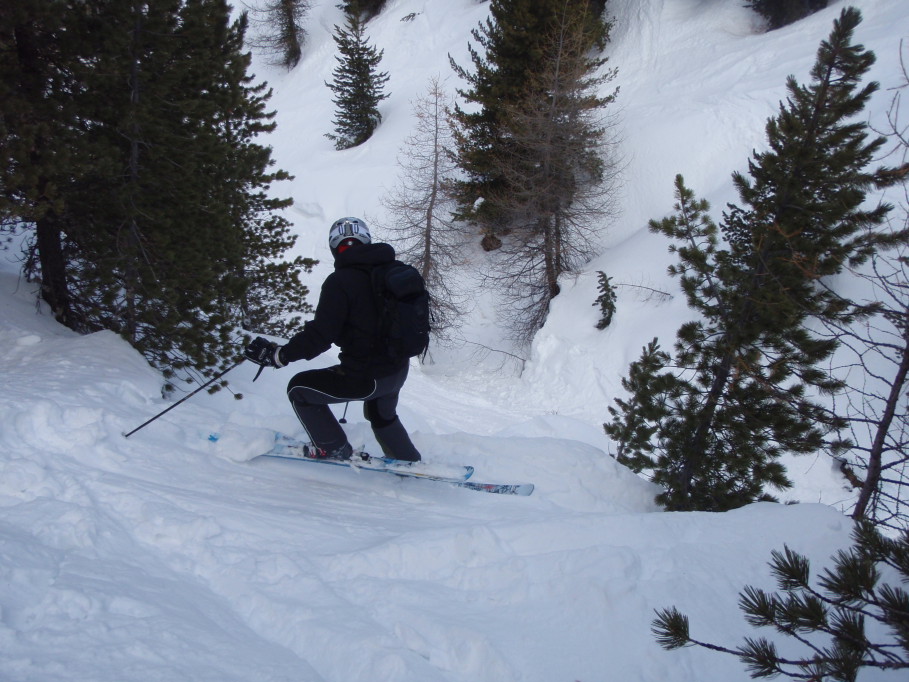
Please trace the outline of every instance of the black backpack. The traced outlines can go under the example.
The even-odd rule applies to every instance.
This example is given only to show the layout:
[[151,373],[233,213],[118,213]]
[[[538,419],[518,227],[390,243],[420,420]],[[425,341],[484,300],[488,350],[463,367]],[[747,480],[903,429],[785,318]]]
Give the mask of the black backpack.
[[422,277],[417,269],[398,260],[391,263],[372,267],[371,280],[379,311],[379,341],[387,355],[395,360],[424,355],[428,349],[430,334],[430,297]]

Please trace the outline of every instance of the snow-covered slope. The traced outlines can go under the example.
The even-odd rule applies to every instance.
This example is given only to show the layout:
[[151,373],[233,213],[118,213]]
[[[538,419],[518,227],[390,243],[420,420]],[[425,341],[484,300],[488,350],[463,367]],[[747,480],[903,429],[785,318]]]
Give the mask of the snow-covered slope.
[[[835,506],[847,497],[828,462],[799,460],[797,506],[758,504],[728,514],[666,514],[653,507],[654,489],[606,456],[610,445],[599,427],[628,363],[654,334],[669,339],[687,314],[680,296],[666,302],[623,287],[616,320],[607,332],[595,331],[595,271],[605,269],[616,281],[675,291],[665,275],[666,244],[645,230],[646,221],[671,210],[672,177],[678,172],[717,206],[732,198],[729,176],[763,140],[763,121],[775,111],[788,73],[804,78],[842,3],[782,31],[762,35],[751,13],[726,0],[610,0],[617,19],[610,55],[620,72],[623,148],[627,163],[620,214],[607,233],[603,254],[575,281],[567,282],[519,377],[510,355],[478,354],[468,346],[436,351],[436,364],[414,370],[402,398],[401,415],[428,458],[474,464],[479,481],[533,481],[538,487],[530,498],[503,498],[417,481],[253,458],[268,446],[274,431],[300,431],[282,394],[293,369],[267,372],[253,385],[254,368],[244,365],[231,372],[232,389],[246,398],[200,394],[126,440],[122,435],[170,404],[159,399],[159,378],[136,353],[109,332],[80,337],[57,325],[18,278],[12,254],[0,255],[0,679],[15,682],[383,681],[420,682],[603,680],[680,682],[748,679],[738,661],[697,650],[663,653],[648,632],[654,609],[675,604],[690,615],[698,638],[733,643],[749,632],[734,606],[737,592],[747,583],[770,589],[769,552],[786,544],[820,564],[848,541],[849,522]],[[304,61],[290,74],[260,64],[256,70],[274,87],[279,129],[270,141],[279,164],[297,176],[280,190],[296,199],[289,213],[300,236],[298,252],[329,261],[323,238],[332,219],[345,214],[378,215],[380,194],[395,180],[395,153],[410,127],[410,100],[424,90],[431,74],[448,75],[447,54],[465,64],[468,34],[489,8],[473,0],[393,0],[369,28],[392,76],[381,129],[361,148],[338,153],[324,137],[332,114],[325,83],[334,65],[331,26],[341,18],[332,1],[313,6]],[[908,33],[904,0],[856,0],[866,17],[857,37],[878,52],[874,76],[886,87],[897,84],[899,39]],[[493,292],[482,295],[465,332],[466,339],[514,351],[500,340]],[[376,447],[356,405],[347,413],[352,442]],[[868,114],[879,121],[890,97],[883,91]],[[323,264],[312,278],[313,290],[327,271]]]

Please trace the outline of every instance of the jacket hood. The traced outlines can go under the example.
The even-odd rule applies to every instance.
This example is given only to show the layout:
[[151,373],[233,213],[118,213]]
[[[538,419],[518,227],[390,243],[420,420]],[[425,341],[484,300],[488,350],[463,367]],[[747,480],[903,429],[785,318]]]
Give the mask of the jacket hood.
[[335,268],[362,266],[373,266],[391,262],[395,260],[395,252],[392,246],[386,243],[374,243],[372,244],[354,245],[335,256]]

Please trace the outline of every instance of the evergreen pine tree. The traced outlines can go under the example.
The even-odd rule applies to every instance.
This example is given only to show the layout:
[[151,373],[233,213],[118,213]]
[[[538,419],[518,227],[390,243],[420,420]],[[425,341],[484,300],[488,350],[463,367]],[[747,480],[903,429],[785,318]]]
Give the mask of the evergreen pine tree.
[[[125,292],[136,291],[141,308],[123,299],[120,319],[133,326],[120,327],[140,349],[168,370],[224,368],[238,348],[236,332],[242,326],[260,333],[289,332],[284,320],[289,310],[306,310],[300,301],[306,292],[298,275],[310,265],[299,258],[290,263],[275,260],[293,244],[287,221],[275,212],[291,202],[268,197],[270,183],[287,177],[286,173],[270,171],[270,150],[254,141],[275,127],[265,107],[269,94],[263,85],[253,86],[246,72],[251,58],[243,50],[245,16],[231,24],[228,5],[222,0],[197,0],[181,6],[175,31],[166,47],[159,31],[149,31],[150,68],[137,73],[139,97],[133,97],[130,109],[137,124],[128,132],[132,173],[123,192],[133,198],[122,218],[134,236],[131,243],[138,268],[121,258]],[[157,101],[173,102],[173,109],[160,113]],[[161,205],[162,196],[172,197],[173,205]],[[156,77],[151,65],[157,63],[162,77]]]
[[598,295],[593,305],[598,307],[600,311],[600,318],[595,327],[600,330],[606,329],[611,323],[613,317],[616,311],[616,305],[617,295],[609,277],[602,271],[598,271]]
[[618,168],[613,150],[612,121],[606,111],[618,92],[604,94],[604,85],[615,77],[616,69],[602,70],[607,60],[589,56],[595,36],[589,31],[585,6],[580,8],[567,5],[548,30],[538,71],[528,77],[523,98],[506,109],[510,142],[501,149],[490,151],[491,166],[509,188],[508,196],[491,195],[486,198],[507,211],[514,234],[504,241],[498,269],[489,279],[503,284],[514,338],[526,342],[544,325],[552,299],[560,293],[559,279],[595,256],[597,239],[611,211]]
[[65,224],[68,195],[75,181],[89,169],[105,165],[90,138],[92,117],[84,112],[93,106],[94,94],[88,90],[86,82],[95,45],[85,38],[99,33],[98,8],[92,4],[74,12],[68,0],[53,0],[37,3],[26,0],[10,0],[0,5],[0,198],[0,224],[8,228],[21,224],[32,226],[31,252],[26,263],[26,275],[40,278],[42,299],[47,303],[58,321],[74,329],[85,329],[85,322],[73,307],[73,294],[67,274],[67,253],[72,243],[80,241],[84,232],[79,225]]
[[[861,18],[858,11],[849,7],[840,15],[829,38],[819,48],[811,85],[804,88],[789,80],[790,99],[766,126],[770,150],[756,155],[750,164],[750,177],[733,176],[744,208],[732,205],[722,224],[730,249],[717,249],[716,226],[708,219],[706,202],[697,202],[678,177],[676,215],[650,227],[676,240],[681,265],[675,269],[690,304],[704,317],[679,329],[674,363],[679,369],[669,400],[655,400],[662,408],[651,426],[659,455],[654,459],[646,449],[623,444],[627,459],[638,470],[649,470],[666,491],[658,499],[672,509],[729,509],[760,498],[766,486],[785,489],[789,484],[778,458],[785,452],[799,454],[843,447],[836,434],[844,423],[810,397],[810,392],[832,392],[841,385],[818,367],[835,349],[835,339],[822,339],[807,329],[807,318],[843,316],[842,302],[817,284],[818,279],[839,272],[846,262],[860,262],[885,238],[872,228],[881,224],[890,207],[861,208],[867,190],[888,175],[883,170],[873,173],[864,170],[884,140],[867,140],[866,124],[853,120],[878,85],[857,86],[874,61],[874,55],[850,40]],[[621,406],[606,431],[617,436],[628,430],[623,422],[633,416]]]
[[620,381],[629,399],[615,398],[616,407],[609,406],[608,410],[614,417],[613,422],[605,426],[607,432],[618,445],[616,460],[636,471],[653,468],[657,477],[660,471],[659,462],[655,466],[652,457],[661,450],[661,442],[656,438],[666,436],[661,427],[668,414],[667,399],[677,397],[677,381],[674,375],[664,371],[670,360],[669,355],[660,349],[656,338],[643,348],[640,360],[631,364],[628,375]]
[[376,71],[384,52],[368,44],[368,39],[365,33],[365,24],[357,15],[349,14],[346,19],[346,28],[336,27],[333,37],[340,53],[336,58],[339,63],[333,72],[333,82],[325,84],[336,94],[333,101],[337,108],[334,121],[335,133],[325,135],[334,142],[337,149],[342,150],[357,146],[369,139],[381,121],[378,104],[389,96],[383,89],[389,78],[388,73]]
[[310,0],[267,0],[261,8],[253,11],[253,27],[257,28],[255,37],[248,41],[254,48],[262,49],[277,63],[288,69],[294,68],[299,62],[302,56],[302,49],[306,35],[303,25],[306,14],[310,8]]
[[[615,77],[615,69],[602,70],[606,60],[593,55],[594,45],[604,32],[592,28],[589,3],[571,1],[533,4],[514,3],[499,10],[515,12],[511,19],[537,25],[540,35],[530,34],[525,45],[514,31],[522,24],[509,24],[500,33],[520,42],[513,49],[531,49],[532,69],[524,61],[502,59],[496,68],[479,61],[478,75],[471,77],[476,92],[502,90],[503,97],[484,103],[484,110],[471,115],[455,109],[455,138],[461,168],[466,170],[477,160],[487,178],[477,212],[471,216],[483,227],[485,248],[502,248],[486,280],[502,292],[504,317],[514,338],[526,344],[545,322],[551,301],[560,291],[559,279],[592,258],[598,236],[611,210],[618,167],[613,154],[612,121],[605,111],[617,93],[604,93],[603,86]],[[473,124],[480,124],[481,136],[493,129],[480,122],[495,119],[498,141],[478,143],[469,133]],[[459,202],[479,187],[474,178],[453,184]],[[490,39],[487,54],[495,54]],[[491,19],[486,35],[493,35]],[[502,241],[494,232],[510,236]]]
[[819,10],[827,7],[829,0],[750,0],[744,4],[750,7],[767,20],[769,29],[773,30],[797,21]]
[[458,92],[468,104],[477,105],[466,110],[456,105],[454,115],[458,163],[468,177],[455,185],[460,217],[475,221],[489,234],[508,232],[512,216],[499,200],[511,194],[512,185],[501,173],[495,158],[508,153],[511,143],[509,111],[535,97],[545,99],[544,86],[537,81],[537,91],[530,92],[533,76],[543,70],[551,53],[552,34],[565,12],[572,16],[583,16],[591,46],[605,42],[610,25],[602,20],[602,3],[586,0],[491,0],[488,18],[470,33],[480,48],[469,46],[473,73],[450,59],[451,65],[457,75],[467,83],[468,88]]
[[[169,377],[190,372],[213,373],[233,362],[240,347],[239,329],[252,319],[259,332],[287,329],[282,321],[289,310],[306,310],[299,276],[310,262],[273,263],[293,243],[286,221],[275,212],[290,203],[268,197],[271,182],[288,177],[282,171],[271,171],[270,151],[254,141],[273,128],[264,86],[252,86],[246,73],[250,57],[242,52],[245,16],[232,23],[228,5],[222,0],[165,0],[150,4],[93,0],[85,5],[86,15],[104,17],[97,27],[104,43],[91,44],[92,58],[78,86],[93,96],[75,100],[88,144],[75,148],[85,158],[66,186],[60,219],[64,232],[65,275],[71,304],[82,330],[115,329]],[[63,141],[50,140],[53,149]],[[22,204],[10,209],[16,216]]]
[[384,7],[387,0],[344,0],[339,6],[342,10],[349,15],[357,17],[365,23],[380,13]]

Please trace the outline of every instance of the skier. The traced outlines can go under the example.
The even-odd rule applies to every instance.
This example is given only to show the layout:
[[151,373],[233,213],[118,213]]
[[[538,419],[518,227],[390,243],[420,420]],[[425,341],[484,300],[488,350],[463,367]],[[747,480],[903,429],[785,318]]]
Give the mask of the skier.
[[390,244],[372,242],[370,233],[364,221],[354,217],[344,217],[333,223],[329,235],[329,246],[334,258],[335,270],[324,280],[314,317],[282,347],[259,336],[244,349],[247,358],[260,365],[280,368],[300,359],[312,360],[335,344],[340,348],[339,364],[328,368],[303,371],[295,375],[288,384],[287,395],[313,446],[307,455],[319,458],[347,460],[354,451],[344,431],[328,405],[364,400],[364,415],[369,422],[385,457],[408,462],[420,461],[421,457],[396,413],[399,393],[408,375],[409,358],[395,359],[382,352],[378,337],[379,309],[373,292],[370,272],[373,267],[394,261],[396,253]]

